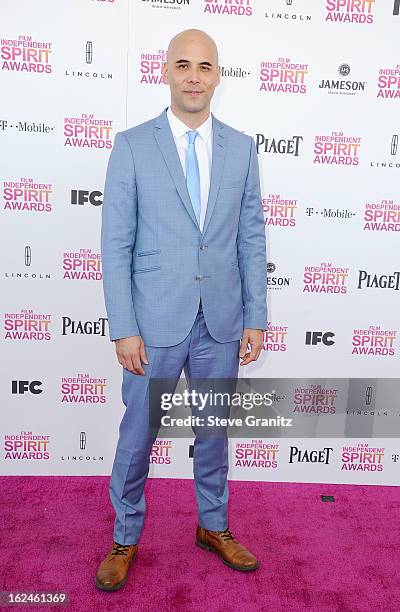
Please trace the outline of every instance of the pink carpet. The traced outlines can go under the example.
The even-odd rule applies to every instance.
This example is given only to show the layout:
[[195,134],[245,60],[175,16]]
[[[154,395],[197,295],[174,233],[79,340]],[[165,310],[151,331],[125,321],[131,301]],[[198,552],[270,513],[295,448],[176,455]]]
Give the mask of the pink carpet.
[[[66,590],[71,601],[67,607],[13,606],[8,610],[64,610],[81,612],[108,611],[205,611],[209,612],[252,611],[278,612],[285,611],[398,612],[400,608],[400,487],[230,482],[230,528],[258,557],[262,565],[256,572],[243,573],[235,571],[224,565],[214,553],[204,551],[194,545],[196,514],[193,481],[186,480],[149,479],[146,484],[148,512],[137,558],[131,567],[129,581],[120,591],[100,593],[93,584],[97,566],[112,544],[113,511],[108,496],[109,477],[2,477],[1,482],[2,543],[0,567],[0,590]],[[321,495],[334,495],[335,502],[321,502]]]

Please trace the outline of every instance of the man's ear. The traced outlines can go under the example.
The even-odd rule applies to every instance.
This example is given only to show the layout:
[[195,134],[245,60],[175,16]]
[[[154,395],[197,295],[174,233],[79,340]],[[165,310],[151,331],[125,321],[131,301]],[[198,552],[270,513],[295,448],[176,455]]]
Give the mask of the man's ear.
[[165,81],[168,83],[168,66],[167,62],[162,62],[162,75]]
[[221,80],[221,68],[218,64],[218,80],[217,84],[218,86]]

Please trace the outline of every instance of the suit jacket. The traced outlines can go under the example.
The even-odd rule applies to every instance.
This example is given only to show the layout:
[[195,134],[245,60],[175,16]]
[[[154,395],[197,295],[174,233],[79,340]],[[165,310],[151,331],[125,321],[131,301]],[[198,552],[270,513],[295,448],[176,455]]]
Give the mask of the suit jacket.
[[257,157],[253,139],[220,121],[212,113],[213,135],[210,189],[203,231],[199,227],[191,202],[174,138],[164,109],[159,116],[134,127],[117,133],[107,166],[102,213],[101,245],[104,295],[111,340],[140,334],[146,345],[164,347],[182,342],[193,325],[201,298],[204,316],[209,333],[220,343],[241,339],[244,327],[267,329],[266,280],[266,246]]

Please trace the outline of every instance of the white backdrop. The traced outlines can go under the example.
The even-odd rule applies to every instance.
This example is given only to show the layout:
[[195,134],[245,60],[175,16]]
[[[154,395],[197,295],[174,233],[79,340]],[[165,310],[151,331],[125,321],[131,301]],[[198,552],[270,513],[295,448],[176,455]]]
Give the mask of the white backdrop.
[[[204,29],[217,41],[223,77],[213,99],[212,111],[219,119],[254,137],[258,147],[267,238],[270,331],[265,334],[265,348],[258,362],[240,370],[241,377],[303,378],[302,383],[288,380],[277,395],[276,411],[288,414],[303,413],[305,433],[314,437],[231,440],[231,478],[247,480],[397,484],[399,459],[397,385],[380,390],[380,379],[399,376],[399,307],[400,155],[398,122],[400,69],[398,63],[400,16],[393,0],[169,0],[74,0],[3,0],[0,9],[0,160],[2,331],[2,406],[0,468],[3,474],[110,474],[123,406],[120,393],[121,371],[110,342],[102,292],[100,248],[101,205],[107,161],[116,132],[158,115],[169,103],[169,88],[161,80],[161,62],[171,36],[189,27]],[[191,477],[190,439],[161,439],[153,450],[151,476]],[[314,400],[318,382],[322,385],[317,394],[338,398],[321,402],[326,409],[316,413]],[[316,437],[321,431],[335,432],[335,438]],[[367,379],[353,385],[348,378]]]

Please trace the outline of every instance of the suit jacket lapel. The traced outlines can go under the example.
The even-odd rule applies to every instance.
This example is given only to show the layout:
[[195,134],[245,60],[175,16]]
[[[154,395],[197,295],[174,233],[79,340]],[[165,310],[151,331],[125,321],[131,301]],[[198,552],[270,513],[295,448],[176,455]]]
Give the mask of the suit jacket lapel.
[[[193,208],[187,188],[186,181],[173,135],[167,117],[165,108],[160,115],[155,119],[155,126],[154,135],[178,192],[186,209],[199,231],[200,229]],[[212,161],[209,193],[206,212],[202,234],[204,235],[209,224],[212,213],[214,209],[219,187],[222,177],[224,166],[226,148],[224,143],[223,124],[212,115],[213,134],[212,153]]]
[[204,235],[209,224],[212,213],[214,209],[219,188],[223,173],[225,159],[226,147],[224,140],[223,125],[212,113],[213,130],[212,161],[209,193],[206,212],[202,234]]
[[166,113],[166,109],[155,119],[155,128],[154,132],[156,140],[159,146],[166,164],[169,170],[171,177],[174,182],[178,192],[186,209],[196,226],[200,231],[187,188],[185,177],[175,142]]

